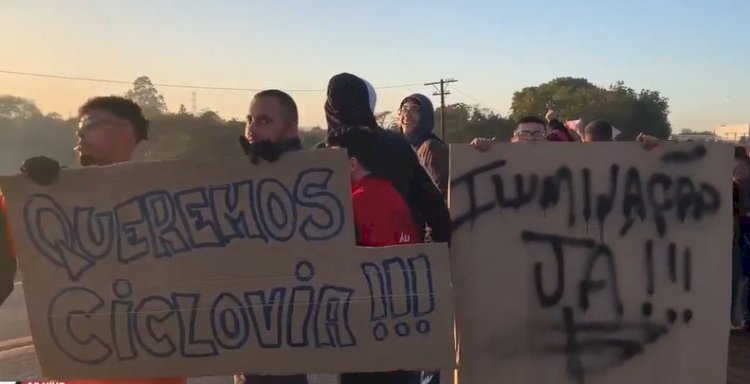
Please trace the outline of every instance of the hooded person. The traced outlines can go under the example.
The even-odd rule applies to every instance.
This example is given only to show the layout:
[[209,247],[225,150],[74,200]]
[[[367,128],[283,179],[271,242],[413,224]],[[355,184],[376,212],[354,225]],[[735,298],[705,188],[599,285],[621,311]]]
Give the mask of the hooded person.
[[451,230],[450,214],[442,194],[421,164],[411,144],[400,133],[386,130],[377,125],[374,115],[376,96],[373,88],[367,81],[348,73],[342,73],[332,77],[328,85],[325,109],[328,131],[357,126],[367,127],[375,132],[374,145],[377,145],[378,160],[369,171],[374,174],[390,180],[407,202],[415,222],[419,228],[429,227],[429,232],[423,233],[424,237],[436,242],[450,242]]
[[443,141],[433,134],[434,124],[434,108],[429,98],[421,94],[413,94],[403,99],[399,107],[399,120],[401,131],[417,153],[418,159],[438,187],[445,198],[447,197],[449,178],[449,153],[448,148]]

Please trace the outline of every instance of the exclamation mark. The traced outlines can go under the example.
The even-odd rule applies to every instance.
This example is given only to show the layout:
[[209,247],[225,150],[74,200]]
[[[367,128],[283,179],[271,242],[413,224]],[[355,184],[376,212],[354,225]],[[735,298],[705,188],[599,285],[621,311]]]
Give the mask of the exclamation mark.
[[431,266],[429,260],[426,255],[422,255],[408,259],[409,266],[411,273],[411,292],[413,308],[413,316],[420,317],[426,315],[434,311],[435,307]]
[[371,320],[373,321],[385,319],[388,314],[387,309],[388,307],[386,299],[384,275],[377,264],[368,262],[360,264],[361,269],[367,280],[370,293],[371,305]]
[[[686,292],[689,292],[691,288],[692,270],[692,254],[691,250],[688,246],[683,253],[683,286]],[[688,323],[693,319],[693,312],[689,309],[685,309],[683,312],[683,322]]]
[[422,254],[416,257],[409,258],[408,262],[411,273],[411,289],[413,309],[413,316],[418,319],[416,325],[416,329],[418,333],[423,334],[429,333],[431,328],[430,323],[427,319],[419,319],[431,313],[435,310],[435,302],[431,266],[429,259],[426,255]]
[[402,317],[410,315],[412,311],[412,298],[410,294],[411,286],[409,268],[404,259],[400,258],[394,258],[383,261],[383,267],[385,274],[385,283],[389,306],[389,312],[392,318],[396,319]]
[[649,297],[649,300],[642,304],[642,313],[644,317],[649,318],[653,312],[653,306],[650,301],[655,289],[654,257],[653,256],[653,240],[648,240],[645,244],[645,252],[644,265],[646,272],[647,283],[646,284],[646,290]]
[[367,280],[370,293],[371,305],[371,321],[373,321],[373,336],[376,341],[384,341],[388,336],[388,330],[384,322],[388,315],[388,307],[386,299],[384,274],[381,270],[378,265],[370,262],[360,264],[361,269]]
[[653,246],[653,240],[648,240],[645,245],[645,265],[647,276],[647,285],[646,290],[649,297],[653,295],[654,291],[655,277],[654,269]]
[[668,253],[668,260],[669,276],[672,283],[677,283],[677,277],[676,254],[676,246],[673,242],[669,244]]
[[683,285],[686,292],[689,292],[691,288],[692,268],[692,255],[691,250],[688,246],[684,251],[683,258]]

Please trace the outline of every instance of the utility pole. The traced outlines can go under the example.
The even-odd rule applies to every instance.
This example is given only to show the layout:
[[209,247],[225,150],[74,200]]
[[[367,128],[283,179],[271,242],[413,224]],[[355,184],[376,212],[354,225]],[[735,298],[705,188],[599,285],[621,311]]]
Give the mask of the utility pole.
[[[447,84],[459,81],[458,80],[450,78],[446,79],[442,79],[437,82],[427,83],[423,85],[428,86],[430,85],[435,86],[436,90],[433,94],[433,96],[440,96],[441,99],[440,120],[441,137],[445,142],[445,96],[451,94],[447,89]],[[439,85],[439,89],[438,91],[437,85]]]

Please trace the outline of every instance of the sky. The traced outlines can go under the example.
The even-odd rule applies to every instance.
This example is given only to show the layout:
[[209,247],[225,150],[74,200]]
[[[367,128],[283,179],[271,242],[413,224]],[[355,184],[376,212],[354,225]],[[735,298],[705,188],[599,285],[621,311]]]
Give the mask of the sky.
[[[395,110],[403,97],[418,91],[429,95],[435,90],[422,84],[445,78],[455,78],[445,102],[477,104],[507,116],[514,91],[564,76],[583,77],[603,87],[622,79],[631,88],[657,90],[670,100],[672,129],[709,130],[720,124],[750,123],[750,0],[634,0],[622,1],[576,0],[413,1],[289,0],[184,1],[4,0],[0,2],[0,71],[8,71],[130,81],[141,75],[149,76],[154,83],[262,89],[273,88],[288,89],[299,105],[301,126],[323,125],[324,89],[330,76],[345,71],[365,78],[376,87],[409,86],[378,89],[377,111]],[[44,113],[75,114],[78,106],[95,95],[124,94],[130,85],[43,78],[0,73],[0,93],[33,99]],[[197,109],[215,109],[224,118],[244,118],[253,92],[205,90],[195,90]],[[191,89],[157,87],[173,112],[182,104],[191,109]]]

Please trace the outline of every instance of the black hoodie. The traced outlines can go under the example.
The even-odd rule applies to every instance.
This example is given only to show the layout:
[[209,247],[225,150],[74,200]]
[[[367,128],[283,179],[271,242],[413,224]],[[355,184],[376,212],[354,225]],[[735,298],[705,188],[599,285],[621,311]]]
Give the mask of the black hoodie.
[[431,239],[436,242],[450,242],[451,234],[451,223],[450,214],[443,196],[421,164],[410,143],[398,132],[386,130],[378,126],[375,120],[370,99],[372,93],[365,81],[351,74],[343,73],[330,78],[328,89],[328,96],[325,106],[328,131],[345,126],[366,126],[376,132],[378,152],[382,154],[374,169],[368,169],[371,173],[389,179],[405,199],[412,213],[416,224],[422,228],[426,225],[430,228]]

